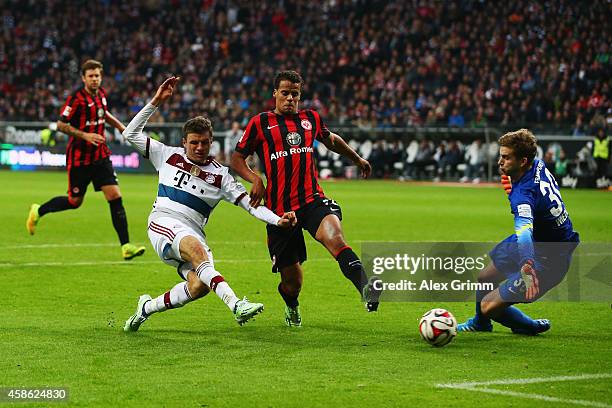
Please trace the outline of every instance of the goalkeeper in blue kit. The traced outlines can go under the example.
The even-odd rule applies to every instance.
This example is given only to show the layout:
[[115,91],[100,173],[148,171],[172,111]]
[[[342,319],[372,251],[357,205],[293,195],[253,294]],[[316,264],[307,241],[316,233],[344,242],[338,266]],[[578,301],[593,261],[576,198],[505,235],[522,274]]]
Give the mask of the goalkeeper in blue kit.
[[493,321],[509,328],[516,334],[534,335],[550,330],[550,322],[546,319],[532,319],[513,305],[537,300],[563,280],[570,266],[572,254],[579,242],[579,234],[575,232],[555,180],[542,161],[535,158],[537,149],[535,136],[527,128],[502,135],[499,140],[500,150],[499,167],[505,186],[514,220],[515,233],[501,242],[490,252],[491,263],[479,273],[479,282],[491,282],[497,287],[492,292],[478,291],[476,295],[476,315],[458,326],[458,331],[493,331]]

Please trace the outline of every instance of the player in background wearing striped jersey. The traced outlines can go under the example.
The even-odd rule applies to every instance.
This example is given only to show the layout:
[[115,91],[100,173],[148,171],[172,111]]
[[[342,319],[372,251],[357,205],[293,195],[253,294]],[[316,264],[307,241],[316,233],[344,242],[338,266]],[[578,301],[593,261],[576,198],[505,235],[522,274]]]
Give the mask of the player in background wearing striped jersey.
[[68,196],[57,196],[41,205],[35,204],[31,205],[26,225],[28,231],[32,236],[39,220],[44,214],[79,208],[83,201],[89,184],[93,181],[94,191],[102,191],[109,204],[112,222],[120,241],[123,259],[128,260],[143,254],[145,250],[144,246],[139,247],[129,243],[129,237],[127,219],[116,175],[110,160],[110,151],[105,141],[105,126],[106,122],[122,132],[126,127],[108,111],[106,92],[101,86],[103,66],[99,61],[89,60],[82,65],[82,79],[84,86],[69,96],[61,111],[57,129],[70,136],[66,154],[67,168],[69,183]]
[[[315,140],[322,143],[330,150],[348,158],[360,169],[363,179],[371,174],[371,165],[356,153],[340,136],[329,131],[317,112],[310,109],[298,110],[303,81],[296,71],[282,71],[275,76],[274,84],[275,110],[261,113],[251,119],[232,156],[231,165],[238,175],[253,184],[250,194],[251,205],[257,206],[265,195],[265,206],[280,215],[285,211],[295,211],[298,224],[294,229],[283,230],[274,226],[267,226],[268,244],[274,272],[280,271],[281,281],[278,287],[279,293],[286,303],[285,320],[288,326],[302,326],[298,299],[303,280],[303,271],[301,265],[306,259],[306,249],[302,229],[306,229],[310,235],[323,245],[337,261],[342,272],[349,279],[364,298],[367,311],[377,311],[379,293],[373,290],[373,285],[368,282],[360,260],[345,240],[341,224],[342,214],[338,204],[325,196],[319,184],[314,155]],[[264,166],[267,183],[265,187],[261,177],[250,169],[245,159],[256,152]]]
[[213,137],[211,121],[201,116],[190,119],[183,126],[183,147],[170,147],[143,135],[142,131],[146,123],[157,107],[171,96],[179,78],[171,76],[160,86],[152,100],[131,121],[123,134],[136,149],[152,162],[159,175],[159,181],[157,197],[148,220],[148,235],[155,250],[163,262],[177,268],[178,275],[186,281],[178,284],[168,291],[154,299],[147,295],[142,295],[139,299],[136,311],[125,323],[124,331],[137,331],[141,325],[151,314],[182,306],[205,295],[211,290],[222,300],[235,315],[235,320],[241,325],[263,310],[263,304],[250,302],[245,298],[240,301],[229,285],[215,268],[212,253],[208,246],[203,232],[212,211],[222,199],[242,208],[258,219],[280,228],[287,228],[296,223],[295,212],[286,212],[280,217],[263,207],[255,208],[250,206],[246,189],[230,175],[227,168],[208,156]]

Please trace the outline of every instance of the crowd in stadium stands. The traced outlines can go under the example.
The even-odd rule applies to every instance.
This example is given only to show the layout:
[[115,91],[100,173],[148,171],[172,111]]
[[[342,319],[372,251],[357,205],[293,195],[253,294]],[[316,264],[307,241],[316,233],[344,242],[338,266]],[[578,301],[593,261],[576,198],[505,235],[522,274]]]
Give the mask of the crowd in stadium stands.
[[[464,1],[442,2],[432,0],[390,1],[360,0],[269,1],[256,3],[246,0],[214,1],[210,0],[76,1],[5,0],[0,16],[0,117],[4,120],[54,120],[66,96],[81,83],[77,81],[80,63],[91,57],[105,63],[104,85],[109,92],[111,107],[115,115],[127,122],[145,103],[157,84],[170,73],[182,76],[180,95],[158,113],[156,121],[180,121],[197,114],[209,114],[217,129],[229,129],[233,120],[244,126],[251,115],[271,107],[271,79],[277,70],[291,68],[301,72],[306,81],[302,106],[315,108],[332,124],[353,125],[365,129],[429,125],[480,127],[493,124],[501,128],[515,126],[544,127],[563,134],[589,135],[610,116],[610,57],[609,2],[605,0],[578,2],[568,0],[534,1]],[[420,172],[432,155],[422,154],[414,171]],[[457,155],[450,144],[447,156]]]
[[[487,180],[490,162],[492,177],[498,176],[497,163],[499,147],[496,141],[488,144],[479,139],[467,142],[449,138],[438,143],[426,138],[406,142],[397,140],[391,141],[382,140],[359,142],[350,139],[349,144],[372,164],[374,178],[391,178],[411,180],[458,181],[464,183],[478,183]],[[590,147],[585,146],[570,159],[559,142],[552,142],[542,148],[538,147],[538,157],[544,161],[548,170],[559,180],[566,176],[594,176],[597,172],[597,164],[592,156]],[[321,147],[316,151],[321,177],[347,177],[352,178],[358,176],[356,169],[351,167],[351,163]]]

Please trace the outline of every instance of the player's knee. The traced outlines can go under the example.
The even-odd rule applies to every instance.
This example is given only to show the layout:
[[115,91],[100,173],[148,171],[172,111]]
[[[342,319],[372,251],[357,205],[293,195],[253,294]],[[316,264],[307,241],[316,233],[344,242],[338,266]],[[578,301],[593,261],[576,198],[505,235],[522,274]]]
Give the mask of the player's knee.
[[119,192],[111,192],[113,193],[108,193],[105,195],[106,199],[108,202],[123,198]]
[[198,279],[192,279],[194,280],[190,280],[188,285],[189,287],[189,291],[191,296],[194,300],[202,297],[209,293],[210,290],[208,286]]
[[494,304],[491,302],[481,302],[481,304],[480,306],[482,314],[486,316],[487,317],[491,317],[491,315],[494,309],[493,308]]
[[478,283],[496,282],[499,280],[498,277],[500,274],[493,263],[489,263],[485,268],[481,270],[478,276]]
[[196,238],[192,236],[185,236],[180,242],[179,246],[181,257],[195,266],[199,265],[203,262],[208,260],[208,256],[205,249],[200,241]]
[[208,260],[208,258],[204,249],[201,245],[196,245],[194,244],[190,249],[190,260],[194,265],[198,265],[203,262]]
[[328,236],[324,237],[319,240],[334,257],[344,248],[348,246],[345,240],[341,231],[339,231]]
[[82,205],[83,201],[83,197],[69,197],[68,200],[69,204],[75,209],[80,207]]

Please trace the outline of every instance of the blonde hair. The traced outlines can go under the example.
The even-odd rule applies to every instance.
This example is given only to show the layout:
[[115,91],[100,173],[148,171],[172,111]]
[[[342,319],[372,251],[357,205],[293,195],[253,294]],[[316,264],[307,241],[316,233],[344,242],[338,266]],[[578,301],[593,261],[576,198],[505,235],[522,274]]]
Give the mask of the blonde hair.
[[516,131],[507,133],[500,137],[498,141],[499,145],[502,146],[511,148],[518,159],[527,158],[530,163],[533,161],[537,153],[537,139],[530,130],[523,128]]

